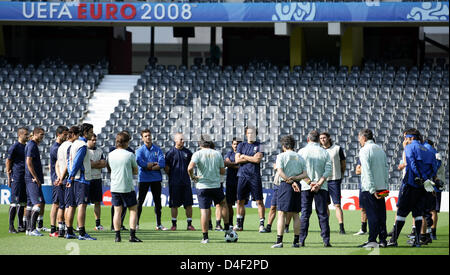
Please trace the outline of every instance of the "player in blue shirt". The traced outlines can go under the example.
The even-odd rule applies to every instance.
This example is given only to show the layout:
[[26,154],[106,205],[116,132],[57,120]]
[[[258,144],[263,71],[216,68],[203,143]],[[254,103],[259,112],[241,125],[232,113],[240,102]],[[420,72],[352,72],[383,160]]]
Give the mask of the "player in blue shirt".
[[58,158],[57,153],[60,146],[64,141],[66,141],[69,129],[65,126],[58,126],[56,130],[56,139],[50,149],[50,167],[51,181],[53,186],[52,189],[52,206],[50,214],[50,222],[51,228],[50,237],[58,237],[59,235],[56,226],[57,219],[59,223],[64,221],[64,206],[65,208],[64,199],[64,192],[65,186],[58,181],[58,177],[56,173],[55,166]]
[[256,139],[257,133],[257,129],[254,127],[246,127],[245,134],[248,142],[241,142],[238,146],[235,158],[236,158],[236,164],[240,165],[238,173],[238,177],[237,198],[238,202],[237,207],[237,221],[236,230],[241,231],[243,230],[245,211],[245,202],[250,192],[252,197],[252,199],[256,201],[258,209],[258,213],[260,220],[259,232],[262,233],[266,232],[264,227],[265,215],[265,208],[263,200],[262,184],[260,168],[260,163],[264,155],[261,151],[260,144]]
[[[9,233],[25,232],[25,228],[23,221],[24,211],[27,200],[26,194],[25,177],[25,148],[29,133],[28,128],[22,127],[17,130],[18,136],[18,140],[9,148],[5,165],[8,181],[8,185],[11,189],[11,200],[9,212]],[[18,219],[18,231],[14,227],[14,221],[17,213]]]
[[159,147],[152,143],[152,137],[149,128],[141,131],[142,140],[144,144],[136,150],[136,160],[139,170],[138,179],[139,183],[138,206],[138,225],[142,211],[142,207],[150,187],[152,193],[155,205],[155,212],[157,224],[156,230],[167,230],[161,223],[161,192],[162,188],[161,184],[162,178],[161,169],[165,168],[165,161],[163,152]]
[[171,209],[172,225],[171,230],[176,230],[177,224],[178,208],[182,205],[184,206],[187,220],[187,230],[194,231],[195,229],[192,225],[192,214],[193,196],[190,178],[187,169],[192,157],[193,153],[184,146],[184,137],[182,133],[175,133],[174,140],[175,144],[165,155],[166,164],[165,171],[168,176],[169,186],[169,206]]
[[234,214],[233,209],[233,205],[236,203],[237,199],[238,172],[239,166],[235,161],[235,157],[237,150],[238,145],[243,142],[234,137],[232,141],[232,150],[228,151],[224,158],[224,164],[227,169],[226,176],[226,198],[229,211],[229,222],[230,226],[233,226],[233,218]]
[[414,241],[411,245],[414,247],[421,247],[420,237],[421,239],[422,217],[425,207],[426,191],[422,183],[430,178],[431,181],[437,172],[437,164],[435,154],[421,144],[421,134],[417,129],[411,128],[405,132],[405,138],[408,144],[405,146],[406,172],[403,180],[404,186],[401,200],[399,200],[397,214],[392,237],[387,244],[389,246],[397,246],[397,240],[402,229],[405,223],[406,216],[411,212],[415,222],[415,237]]
[[71,126],[69,130],[68,137],[66,142],[62,143],[58,149],[58,160],[54,167],[58,169],[58,179],[59,183],[65,186],[64,195],[64,222],[59,224],[58,223],[59,228],[58,237],[63,237],[67,239],[73,239],[78,237],[74,233],[73,226],[73,222],[76,209],[76,203],[74,191],[74,185],[67,182],[67,179],[69,167],[69,162],[70,150],[73,143],[78,140],[81,133],[79,126]]
[[80,128],[81,135],[80,135],[79,139],[74,141],[70,149],[68,171],[69,173],[67,182],[74,186],[74,191],[77,207],[77,222],[79,230],[79,234],[78,239],[81,240],[97,240],[88,234],[87,234],[85,229],[86,211],[87,204],[89,203],[89,186],[91,178],[91,162],[88,149],[87,148],[87,140],[91,139],[94,133],[93,130],[93,125],[88,123],[83,123]]
[[26,159],[25,164],[25,179],[28,201],[28,205],[32,207],[31,212],[27,216],[28,235],[33,236],[43,236],[36,228],[36,224],[41,211],[41,208],[44,209],[45,203],[41,185],[44,183],[44,178],[40,154],[38,146],[44,138],[45,134],[44,130],[37,126],[33,131],[33,138],[25,145],[25,155]]

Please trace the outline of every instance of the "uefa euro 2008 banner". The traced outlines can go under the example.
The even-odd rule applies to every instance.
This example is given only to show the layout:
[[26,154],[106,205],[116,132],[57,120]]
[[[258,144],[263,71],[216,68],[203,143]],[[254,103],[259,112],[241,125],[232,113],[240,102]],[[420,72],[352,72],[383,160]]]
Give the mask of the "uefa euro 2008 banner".
[[[341,195],[341,205],[344,210],[360,210],[359,199],[359,190],[342,190]],[[398,191],[391,191],[389,196],[385,199],[387,211],[396,211],[397,207],[396,204],[398,200]],[[11,192],[9,188],[5,185],[0,185],[0,204],[9,204]],[[265,207],[270,209],[273,193],[273,189],[263,189],[263,195]],[[440,212],[449,212],[449,192],[442,192],[441,207]],[[102,205],[109,206],[111,205],[111,194],[109,186],[103,186],[103,198]],[[51,204],[52,196],[52,186],[48,185],[43,185],[42,188],[46,204]],[[169,207],[169,192],[167,186],[162,189],[161,201],[163,207]],[[153,196],[151,192],[148,192],[145,200],[143,206],[154,206]],[[198,207],[197,193],[195,188],[193,188],[193,197],[194,207]],[[257,208],[256,202],[250,200],[246,206],[248,208]],[[334,209],[333,204],[329,204],[329,208]],[[138,193],[138,189],[136,186],[136,194]]]
[[308,2],[264,3],[113,3],[53,2],[0,2],[0,21],[41,21],[64,22],[97,22],[172,23],[181,23],[185,22],[196,23],[208,22],[219,23],[283,22],[405,22],[410,21],[433,22],[449,22],[449,2],[381,2],[377,0],[368,0],[364,2]]

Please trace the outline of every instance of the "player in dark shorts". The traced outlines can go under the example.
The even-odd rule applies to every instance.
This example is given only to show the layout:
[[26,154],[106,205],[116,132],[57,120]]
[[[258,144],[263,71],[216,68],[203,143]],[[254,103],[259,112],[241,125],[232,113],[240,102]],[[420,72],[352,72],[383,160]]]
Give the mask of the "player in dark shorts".
[[[221,175],[225,175],[225,168],[223,158],[219,152],[212,149],[214,147],[211,139],[207,136],[202,135],[199,145],[201,149],[193,154],[188,167],[188,172],[191,179],[196,183],[199,205],[201,216],[201,225],[203,236],[201,243],[205,244],[209,242],[208,229],[209,229],[208,225],[211,215],[211,204],[219,205],[224,222],[225,237],[229,237],[233,230],[229,227],[228,208],[223,190],[220,185]],[[194,168],[197,167],[197,175],[194,175]]]
[[96,147],[97,137],[95,134],[87,141],[88,149],[90,153],[91,163],[91,174],[92,178],[89,185],[89,199],[90,203],[94,204],[94,208],[95,224],[94,230],[99,231],[105,230],[101,224],[101,204],[103,196],[102,187],[102,169],[106,167],[106,160],[103,153],[103,149]]
[[[22,127],[17,130],[18,135],[18,139],[8,150],[8,152],[5,166],[8,180],[8,186],[11,190],[11,199],[9,213],[9,233],[25,232],[25,227],[23,218],[27,200],[25,180],[25,147],[28,140],[29,131],[26,127]],[[14,221],[17,213],[18,220],[18,227],[16,231],[14,225]]]
[[256,201],[258,208],[258,214],[260,219],[259,232],[261,233],[265,233],[264,220],[265,222],[265,208],[263,200],[262,184],[260,168],[260,163],[264,155],[261,151],[260,144],[256,139],[257,131],[255,127],[246,127],[245,134],[248,142],[243,142],[238,145],[236,156],[236,163],[240,165],[238,173],[238,179],[237,198],[238,202],[237,207],[237,223],[235,228],[239,231],[243,230],[245,211],[245,201],[249,194],[252,194],[252,199]]
[[74,185],[74,191],[77,207],[77,223],[79,230],[78,240],[97,240],[86,233],[85,227],[86,211],[87,204],[89,203],[89,186],[91,178],[91,163],[87,146],[87,140],[91,139],[91,138],[94,133],[92,124],[84,123],[80,126],[80,137],[74,141],[70,149],[68,169],[69,173],[67,181],[69,184]]
[[28,206],[32,206],[31,213],[27,216],[28,236],[43,236],[36,228],[36,224],[41,211],[44,207],[45,203],[41,185],[44,183],[44,178],[40,154],[38,146],[44,138],[45,134],[44,130],[37,126],[33,131],[33,137],[27,144],[25,147],[25,179],[28,201]]
[[[269,215],[267,224],[264,230],[268,233],[273,232],[271,231],[273,220],[274,222],[277,212],[278,198],[278,194],[280,182],[280,177],[277,171],[276,164],[274,164],[275,175],[274,178],[273,187],[273,191],[271,201],[271,206],[269,211]],[[289,233],[289,229],[290,223],[292,217],[290,212],[287,212],[285,216],[285,227],[284,231],[285,233]]]
[[301,209],[300,180],[308,178],[306,171],[306,162],[299,154],[293,151],[295,147],[295,139],[290,135],[281,137],[281,144],[283,152],[277,156],[276,163],[276,168],[280,178],[279,188],[277,192],[277,208],[278,212],[277,231],[277,241],[271,248],[283,248],[283,235],[285,228],[285,221],[288,212],[293,219],[294,223],[294,234],[293,247],[300,247],[299,239],[300,237],[300,219],[298,214]]
[[138,167],[135,156],[134,154],[126,150],[131,137],[127,133],[119,132],[116,137],[116,143],[117,149],[108,154],[107,168],[111,173],[111,188],[112,204],[115,209],[116,207],[114,218],[115,242],[121,242],[121,234],[120,234],[123,223],[121,219],[121,213],[124,207],[128,207],[130,212],[129,224],[130,228],[130,237],[129,242],[143,242],[138,238],[136,237],[137,215],[137,204],[136,195],[133,182],[133,175],[138,175]]
[[398,204],[397,214],[392,237],[388,242],[386,246],[398,246],[397,240],[405,223],[406,216],[411,212],[414,219],[415,229],[415,234],[414,238],[410,244],[413,247],[421,247],[421,233],[423,214],[425,209],[426,191],[423,182],[432,178],[436,175],[437,169],[437,163],[435,154],[422,145],[421,140],[422,137],[418,129],[413,128],[406,130],[405,140],[409,143],[405,146],[406,172],[403,182],[405,185],[402,191],[402,196]]
[[[122,231],[124,231],[128,230],[124,225],[123,223],[126,216],[127,211],[127,207],[125,206],[124,205],[123,210],[121,216],[122,223],[121,228]],[[114,215],[114,208],[112,205],[111,210],[111,231],[114,231],[113,219]],[[136,154],[135,153],[134,149],[129,146],[125,149],[128,151],[134,154]],[[109,149],[109,154],[117,148],[115,146],[111,146]],[[123,132],[124,133],[131,137],[129,132],[125,130],[121,132]]]
[[191,181],[187,172],[187,168],[192,156],[192,152],[184,146],[184,137],[182,133],[176,133],[174,137],[174,145],[165,155],[166,164],[165,171],[169,179],[169,207],[171,208],[172,224],[171,230],[176,230],[177,224],[178,208],[182,205],[184,206],[187,220],[187,230],[195,231],[195,229],[192,225],[192,214],[193,196],[192,192]]
[[49,236],[52,237],[58,237],[59,235],[58,230],[57,232],[56,222],[62,222],[64,219],[64,192],[65,186],[58,181],[57,173],[55,167],[58,157],[58,150],[61,144],[66,141],[69,129],[65,126],[59,126],[56,130],[56,139],[51,147],[50,152],[50,169],[52,188],[52,206],[50,214],[50,220],[51,230]]
[[329,193],[334,205],[335,209],[336,217],[338,221],[339,225],[339,234],[345,234],[344,223],[344,219],[343,212],[341,206],[341,186],[342,180],[344,176],[346,165],[346,159],[343,148],[333,142],[329,133],[327,132],[321,132],[320,135],[320,143],[323,148],[326,149],[330,156],[332,163],[332,175],[327,179],[328,189]]
[[233,226],[233,215],[234,217],[233,205],[236,203],[237,199],[238,172],[239,166],[235,161],[235,156],[237,151],[237,147],[242,142],[235,137],[232,141],[232,150],[228,151],[224,158],[224,164],[227,169],[226,176],[226,198],[229,211],[229,220],[230,226]]
[[70,150],[73,142],[79,138],[80,132],[80,128],[77,126],[72,126],[69,130],[68,135],[68,139],[59,146],[57,154],[58,159],[55,165],[56,170],[58,174],[58,179],[59,183],[65,187],[64,192],[64,222],[58,224],[59,229],[58,232],[58,237],[63,238],[72,239],[76,237],[73,231],[73,221],[76,208],[76,205],[74,193],[74,189],[73,185],[67,183],[68,167],[68,162]]

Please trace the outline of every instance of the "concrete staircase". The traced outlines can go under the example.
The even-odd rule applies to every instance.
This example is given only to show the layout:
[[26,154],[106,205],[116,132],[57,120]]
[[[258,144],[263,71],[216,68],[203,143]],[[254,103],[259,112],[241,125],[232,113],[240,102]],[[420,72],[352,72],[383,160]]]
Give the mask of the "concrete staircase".
[[119,100],[129,100],[130,95],[140,76],[138,75],[105,75],[102,81],[95,91],[89,102],[87,117],[84,119],[83,123],[91,123],[94,127],[94,133],[98,134],[101,133],[101,129],[106,125],[106,121],[110,119],[110,114],[114,112],[114,108],[119,104]]

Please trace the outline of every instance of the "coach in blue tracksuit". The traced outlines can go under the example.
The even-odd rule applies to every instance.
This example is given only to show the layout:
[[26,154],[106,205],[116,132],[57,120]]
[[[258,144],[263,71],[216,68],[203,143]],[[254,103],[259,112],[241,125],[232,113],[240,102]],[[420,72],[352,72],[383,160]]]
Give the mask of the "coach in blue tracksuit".
[[138,225],[142,211],[142,206],[149,189],[150,187],[155,205],[155,211],[157,222],[156,230],[165,230],[161,223],[161,191],[162,189],[161,184],[162,178],[161,169],[164,169],[165,165],[165,159],[162,150],[157,146],[152,143],[152,137],[149,129],[141,130],[141,137],[144,144],[136,150],[136,160],[139,172],[138,175],[139,186],[138,201]]
[[420,247],[420,243],[422,223],[422,216],[425,209],[426,190],[424,189],[423,182],[429,179],[432,180],[437,171],[437,164],[435,154],[422,145],[420,141],[420,132],[416,129],[412,128],[405,131],[405,138],[408,144],[405,146],[406,172],[403,182],[405,185],[402,192],[402,198],[399,202],[395,224],[392,238],[388,241],[388,246],[397,246],[397,240],[405,223],[406,216],[411,212],[413,217],[415,220],[415,238],[412,246],[416,247]]

